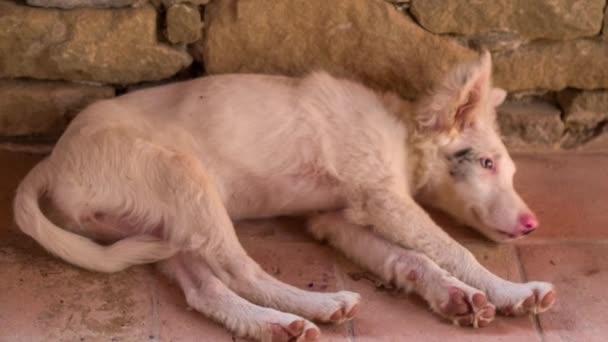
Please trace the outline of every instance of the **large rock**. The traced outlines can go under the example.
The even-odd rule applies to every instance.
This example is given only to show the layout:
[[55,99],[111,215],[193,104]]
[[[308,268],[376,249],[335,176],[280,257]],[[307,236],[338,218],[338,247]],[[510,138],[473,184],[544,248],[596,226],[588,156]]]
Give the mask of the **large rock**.
[[515,33],[526,39],[536,39],[540,38],[560,40],[597,35],[601,30],[605,0],[505,0],[483,1],[453,0],[413,0],[409,10],[423,27],[434,33],[451,33],[467,35],[472,35],[489,32],[508,32]]
[[561,42],[537,42],[521,46],[518,49],[494,54],[494,79],[496,84],[508,90],[523,90],[540,88],[552,90],[561,90],[567,87],[586,89],[608,88],[608,42],[599,40],[576,40]]
[[57,8],[69,9],[83,7],[110,8],[115,8],[129,6],[137,7],[145,3],[148,0],[27,0],[27,4],[33,6]]
[[68,121],[87,105],[94,101],[105,98],[114,97],[114,89],[110,87],[101,87],[52,81],[16,80],[0,80],[0,136],[22,136],[37,135],[54,136],[61,132]]
[[155,1],[159,1],[167,8],[173,5],[182,3],[186,4],[199,5],[204,5],[210,2],[212,0],[153,0]]
[[568,138],[566,142],[567,147],[574,146],[587,141],[599,134],[603,131],[604,126],[608,126],[608,90],[586,91],[567,90],[558,94],[557,99],[564,112],[564,119],[568,132]]
[[602,33],[602,37],[604,40],[608,40],[608,6],[607,4],[605,11],[603,24]]
[[457,63],[474,58],[475,53],[450,40],[428,33],[386,1],[378,0],[252,0],[248,1],[227,0],[223,1],[211,1],[205,8],[205,32],[202,40],[206,70],[210,73],[252,72],[278,74],[299,75],[315,69],[325,69],[337,75],[344,75],[356,78],[374,87],[396,91],[406,98],[411,98],[445,75],[446,71]]
[[197,7],[187,4],[177,4],[169,7],[167,11],[166,20],[167,30],[166,32],[168,40],[172,43],[193,43],[201,38],[202,30],[202,23],[200,14]]
[[559,142],[562,137],[564,130],[564,125],[560,118],[561,112],[557,107],[547,102],[539,101],[531,102],[507,102],[497,108],[497,119],[502,133],[505,137],[507,144],[515,145],[520,140],[526,143],[537,144],[554,144]]
[[507,32],[488,32],[469,36],[455,36],[455,38],[467,42],[467,46],[474,46],[479,49],[485,49],[493,52],[507,50],[514,50],[527,41],[515,34]]
[[175,49],[157,42],[157,16],[154,7],[148,5],[135,9],[130,8],[109,10],[97,9],[53,10],[22,6],[10,1],[0,0],[0,51],[5,52],[0,54],[0,77],[27,77],[43,79],[81,81],[124,84],[148,80],[157,80],[171,76],[191,63],[191,58],[186,52]]

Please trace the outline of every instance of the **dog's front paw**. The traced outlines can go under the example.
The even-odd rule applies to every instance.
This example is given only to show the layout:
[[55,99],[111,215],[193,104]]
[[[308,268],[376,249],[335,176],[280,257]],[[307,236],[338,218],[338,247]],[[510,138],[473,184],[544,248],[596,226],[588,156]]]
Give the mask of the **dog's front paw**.
[[549,283],[536,281],[522,284],[514,284],[501,291],[490,299],[497,307],[500,313],[509,316],[517,316],[531,313],[536,314],[541,313],[549,309],[554,303],[556,299],[556,292],[553,285]]
[[476,328],[487,326],[494,319],[496,311],[494,305],[488,302],[486,295],[480,291],[465,284],[453,277],[449,277],[439,290],[437,301],[430,301],[431,306],[434,311],[459,326],[471,326]]

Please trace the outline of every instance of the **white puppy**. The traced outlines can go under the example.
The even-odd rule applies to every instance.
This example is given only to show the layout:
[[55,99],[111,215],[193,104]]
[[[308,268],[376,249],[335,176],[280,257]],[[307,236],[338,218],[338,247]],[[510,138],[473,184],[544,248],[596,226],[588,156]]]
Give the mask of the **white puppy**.
[[[399,287],[414,290],[426,300],[435,312],[459,325],[484,326],[494,318],[496,309],[509,314],[537,313],[546,310],[556,300],[552,284],[537,282],[518,284],[500,278],[482,267],[471,253],[452,239],[430,219],[416,201],[443,209],[498,242],[523,236],[536,228],[537,220],[514,190],[512,182],[515,167],[497,132],[494,108],[504,100],[505,91],[491,87],[491,58],[485,52],[478,62],[457,67],[433,91],[412,105],[391,94],[380,94],[352,81],[334,78],[325,73],[314,73],[301,79],[258,75],[212,76],[140,91],[96,103],[77,115],[50,155],[33,169],[18,188],[14,213],[19,227],[55,255],[86,269],[113,273],[133,265],[159,261],[160,269],[180,284],[190,306],[225,325],[236,334],[262,340],[316,340],[321,332],[312,322],[341,322],[352,318],[358,309],[359,295],[350,292],[314,293],[289,286],[268,275],[245,253],[234,232],[233,220],[297,214],[308,214],[310,231],[319,239],[325,239],[348,256]],[[63,230],[48,219],[37,203],[45,194],[64,216]]]

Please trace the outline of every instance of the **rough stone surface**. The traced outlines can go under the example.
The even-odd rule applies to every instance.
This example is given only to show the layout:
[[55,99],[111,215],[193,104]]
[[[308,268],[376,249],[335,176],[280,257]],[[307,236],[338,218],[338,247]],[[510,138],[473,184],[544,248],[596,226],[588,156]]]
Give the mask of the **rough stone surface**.
[[538,101],[533,103],[507,102],[499,107],[497,116],[499,125],[502,133],[505,137],[507,143],[515,143],[518,138],[527,143],[540,144],[554,144],[560,141],[562,137],[564,129],[564,125],[560,118],[561,112],[557,107],[547,102]]
[[568,133],[568,137],[564,143],[565,147],[571,147],[583,143],[600,134],[608,123],[608,91],[604,90],[592,91],[582,91],[568,90],[558,94],[557,99],[564,112],[564,120]]
[[516,50],[494,54],[494,80],[496,84],[510,91],[542,88],[552,90],[561,90],[567,87],[586,89],[608,88],[608,42],[597,40],[576,40],[560,42],[537,42],[522,46]]
[[202,30],[202,23],[200,14],[197,7],[186,4],[177,4],[171,6],[167,11],[166,22],[167,20],[167,39],[173,43],[193,43],[201,38]]
[[143,5],[147,0],[27,0],[27,4],[33,6],[45,7],[50,8],[58,8],[69,9],[83,7],[108,8],[115,8],[129,6],[135,7]]
[[274,1],[256,0],[246,1],[229,0],[210,2],[205,8],[205,32],[202,38],[206,71],[212,74],[235,72],[251,72],[299,75],[315,69],[325,69],[336,75],[353,77],[375,88],[395,90],[406,98],[413,98],[422,90],[443,77],[448,69],[457,63],[474,58],[476,54],[451,40],[433,35],[425,31],[387,2],[379,0],[278,0]]
[[11,51],[0,55],[0,77],[28,77],[42,79],[82,81],[120,84],[167,78],[191,63],[191,58],[186,52],[175,49],[157,42],[156,13],[154,7],[148,5],[135,9],[130,8],[109,10],[97,9],[53,10],[22,6],[10,1],[0,0],[0,51]]
[[183,4],[201,5],[205,5],[211,1],[212,0],[156,0],[154,1],[159,1],[167,8],[173,5],[178,4],[185,3]]
[[537,0],[533,1],[522,0],[469,1],[463,0],[412,0],[410,11],[420,24],[425,28],[434,33],[452,33],[470,35],[488,32],[512,32],[529,39],[536,39],[540,38],[560,40],[593,36],[599,34],[601,27],[605,0]]
[[114,89],[110,87],[101,87],[58,82],[23,80],[0,80],[0,135],[4,136],[45,135],[55,135],[61,132],[68,121],[87,105],[93,101],[114,96]]
[[398,10],[404,13],[407,13],[411,5],[411,0],[384,0],[387,1],[389,3],[393,4]]
[[492,52],[507,50],[514,50],[526,42],[526,41],[515,34],[507,32],[488,32],[486,33],[482,33],[470,36],[461,36],[460,39],[464,39],[467,41],[468,45],[477,49],[486,49]]
[[607,4],[605,11],[603,25],[602,33],[602,37],[604,40],[608,40],[608,6]]

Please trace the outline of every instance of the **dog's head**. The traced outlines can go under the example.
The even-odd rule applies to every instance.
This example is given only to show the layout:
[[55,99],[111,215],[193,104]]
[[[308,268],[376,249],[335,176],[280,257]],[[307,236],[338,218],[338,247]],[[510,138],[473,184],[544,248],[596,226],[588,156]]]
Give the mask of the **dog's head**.
[[478,230],[489,238],[496,241],[505,241],[524,236],[536,229],[538,222],[535,216],[514,189],[513,180],[516,168],[500,137],[496,122],[495,108],[505,100],[506,91],[491,86],[491,72],[492,66],[490,54],[485,51],[478,61],[457,68],[427,96],[421,98],[416,107],[419,130],[426,133],[435,132],[440,143],[437,152],[432,155],[429,168],[429,180],[420,193],[421,199],[424,203],[441,209]]

